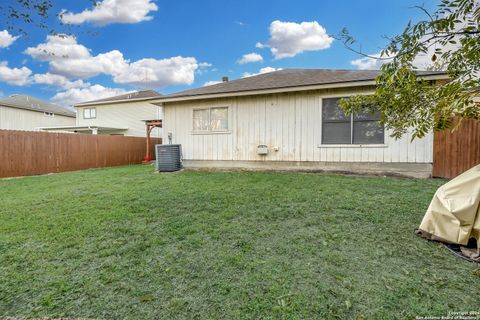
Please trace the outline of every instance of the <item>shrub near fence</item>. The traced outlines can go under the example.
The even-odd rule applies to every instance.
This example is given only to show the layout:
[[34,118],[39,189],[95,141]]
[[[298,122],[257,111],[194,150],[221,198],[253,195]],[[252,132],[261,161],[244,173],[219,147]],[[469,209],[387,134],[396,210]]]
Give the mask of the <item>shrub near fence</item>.
[[[108,167],[135,164],[140,164],[145,157],[146,139],[141,137],[136,137],[58,133],[0,130],[0,177],[9,177],[34,175],[59,172],[81,170],[91,168]],[[162,142],[160,138],[151,138],[151,159],[154,159],[154,145]]]

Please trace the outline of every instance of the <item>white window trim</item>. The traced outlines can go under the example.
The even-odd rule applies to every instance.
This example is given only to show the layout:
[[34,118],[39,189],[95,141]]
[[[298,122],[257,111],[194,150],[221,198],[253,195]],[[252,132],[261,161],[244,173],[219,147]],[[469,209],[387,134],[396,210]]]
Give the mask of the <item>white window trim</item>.
[[[191,134],[199,135],[212,134],[228,134],[232,133],[231,128],[231,109],[229,105],[215,105],[217,106],[200,107],[196,107],[192,108],[191,117]],[[209,123],[210,125],[211,109],[215,109],[217,108],[227,108],[227,129],[221,130],[194,130],[193,125],[193,119],[194,111],[199,110],[208,110],[209,112]]]
[[[354,95],[370,95],[374,94],[374,91],[366,91],[364,92],[359,92],[352,95],[351,93],[337,94],[331,94],[323,95],[319,97],[320,109],[320,123],[319,132],[320,144],[317,145],[317,148],[387,148],[389,145],[385,142],[387,141],[386,136],[387,131],[384,127],[384,144],[322,144],[323,138],[323,100],[331,98],[346,98],[350,97]],[[351,126],[353,126],[353,122],[351,119]],[[353,117],[353,115],[350,116]]]

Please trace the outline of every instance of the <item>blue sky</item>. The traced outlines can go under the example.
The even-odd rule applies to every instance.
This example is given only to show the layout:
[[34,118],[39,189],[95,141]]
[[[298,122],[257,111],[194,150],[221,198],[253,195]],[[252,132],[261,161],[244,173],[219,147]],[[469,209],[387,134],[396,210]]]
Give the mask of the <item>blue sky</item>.
[[[71,26],[62,26],[53,14],[47,22],[58,31],[74,33],[75,38],[47,38],[47,31],[28,26],[28,36],[17,37],[15,30],[3,31],[7,26],[0,24],[0,94],[4,96],[16,93],[24,93],[64,105],[139,89],[152,88],[163,94],[201,86],[208,82],[220,80],[223,75],[232,79],[280,68],[321,68],[342,69],[377,68],[376,61],[363,60],[351,63],[361,57],[346,49],[339,41],[331,39],[328,35],[337,35],[344,26],[357,38],[362,50],[370,54],[378,53],[386,43],[385,35],[391,36],[401,32],[409,20],[416,21],[424,17],[420,11],[412,7],[419,4],[433,10],[437,0],[372,0],[368,1],[318,0],[235,1],[231,0],[174,1],[152,0],[99,0],[100,7],[93,8],[90,0],[56,1],[51,12],[55,14],[66,10],[63,20]],[[242,62],[238,61],[246,54],[251,54]]]

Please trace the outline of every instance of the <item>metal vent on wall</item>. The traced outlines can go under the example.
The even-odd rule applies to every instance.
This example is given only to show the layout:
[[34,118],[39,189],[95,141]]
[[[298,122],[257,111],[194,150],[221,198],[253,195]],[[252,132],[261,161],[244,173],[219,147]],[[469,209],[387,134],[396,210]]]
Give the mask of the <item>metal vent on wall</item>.
[[156,156],[156,169],[160,172],[168,172],[177,171],[182,168],[181,145],[179,144],[162,144],[155,146]]

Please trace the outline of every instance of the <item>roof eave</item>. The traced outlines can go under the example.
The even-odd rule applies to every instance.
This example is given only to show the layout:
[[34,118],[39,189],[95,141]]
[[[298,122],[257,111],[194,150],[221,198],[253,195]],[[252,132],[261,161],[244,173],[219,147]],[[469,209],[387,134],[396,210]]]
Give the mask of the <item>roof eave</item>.
[[[287,87],[268,89],[249,90],[243,91],[237,91],[221,93],[203,94],[186,96],[170,97],[166,96],[150,100],[151,104],[160,104],[170,102],[177,102],[193,100],[198,100],[230,97],[237,96],[244,96],[259,95],[279,93],[295,92],[317,90],[325,89],[342,88],[368,86],[375,86],[377,81],[370,79],[368,80],[340,82],[324,84],[300,86]],[[448,79],[448,74],[433,74],[431,75],[427,75],[421,76],[422,79],[427,80],[443,80]]]
[[86,125],[88,126],[62,126],[42,127],[38,127],[35,129],[46,130],[46,131],[53,130],[66,130],[64,131],[73,130],[88,130],[95,129],[113,131],[125,131],[129,129],[128,127],[115,127],[95,126],[90,126]]
[[52,113],[59,116],[63,116],[67,117],[76,118],[76,114],[75,113],[69,114],[71,113],[58,112],[50,110],[45,109],[41,109],[31,108],[24,106],[19,106],[7,103],[2,102],[0,105],[1,106],[13,108],[30,111],[37,112],[45,113],[46,112]]
[[94,102],[96,101],[90,102],[81,103],[73,105],[73,107],[77,108],[78,107],[91,106],[104,105],[120,103],[137,102],[142,101],[146,101],[154,99],[158,99],[158,97],[151,97],[147,98],[127,99],[116,100],[108,101]]
[[259,95],[279,93],[283,93],[303,91],[307,91],[323,89],[338,88],[348,87],[367,86],[375,85],[375,80],[369,80],[367,81],[346,82],[329,84],[313,85],[303,86],[287,87],[268,89],[251,90],[243,91],[238,91],[222,93],[205,94],[188,96],[182,96],[169,98],[167,97],[158,99],[151,101],[152,104],[170,102],[176,102],[192,100],[197,100],[219,98],[238,96],[244,96]]

